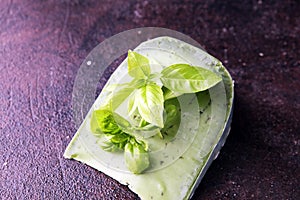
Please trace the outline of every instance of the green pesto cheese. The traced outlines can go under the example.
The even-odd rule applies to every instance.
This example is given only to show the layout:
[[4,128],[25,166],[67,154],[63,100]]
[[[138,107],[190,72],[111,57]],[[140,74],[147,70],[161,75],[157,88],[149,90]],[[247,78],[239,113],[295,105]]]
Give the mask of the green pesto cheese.
[[[90,121],[92,112],[103,104],[111,92],[109,88],[112,85],[131,81],[127,73],[127,60],[124,60],[112,75],[104,88],[92,107],[64,153],[64,158],[71,158],[82,162],[104,173],[113,178],[122,184],[128,185],[129,189],[136,193],[143,200],[157,199],[158,200],[189,199],[200,182],[204,174],[224,143],[230,129],[233,99],[233,82],[228,72],[218,60],[199,48],[193,46],[177,39],[168,37],[159,37],[142,43],[133,50],[149,58],[151,70],[159,72],[166,67],[174,64],[183,63],[202,67],[210,70],[221,76],[223,80],[215,86],[206,91],[195,94],[188,94],[182,95],[177,98],[181,113],[180,124],[175,124],[177,132],[175,136],[168,138],[151,137],[147,138],[149,145],[150,167],[141,174],[133,174],[126,168],[124,160],[123,154],[118,152],[114,153],[104,151],[100,146],[101,142],[106,139],[97,138],[93,135],[90,129]],[[126,108],[126,100],[119,106],[118,111],[120,115],[124,115]]]

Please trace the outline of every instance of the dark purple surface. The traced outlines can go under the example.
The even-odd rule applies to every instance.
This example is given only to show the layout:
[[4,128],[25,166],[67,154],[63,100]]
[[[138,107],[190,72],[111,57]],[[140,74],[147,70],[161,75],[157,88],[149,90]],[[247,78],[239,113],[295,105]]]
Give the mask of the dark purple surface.
[[262,1],[199,1],[94,1],[37,1],[33,0],[15,1],[1,0],[0,5],[0,165],[0,195],[2,199],[136,199],[135,195],[125,187],[103,174],[87,166],[75,161],[65,160],[62,156],[66,146],[76,130],[72,121],[71,107],[72,89],[76,74],[82,61],[95,46],[108,37],[125,30],[138,27],[149,26],[165,27],[185,33],[206,47],[207,51],[223,61],[235,80],[235,107],[232,130],[227,141],[218,158],[211,166],[195,194],[194,199],[300,199],[299,183],[300,173],[300,111],[300,1],[273,1],[269,3]]

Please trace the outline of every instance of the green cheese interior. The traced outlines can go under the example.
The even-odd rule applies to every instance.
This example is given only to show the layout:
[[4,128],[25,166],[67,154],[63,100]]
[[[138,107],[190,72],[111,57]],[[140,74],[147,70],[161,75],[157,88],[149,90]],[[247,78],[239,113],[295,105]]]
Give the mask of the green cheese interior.
[[[151,165],[144,173],[137,175],[131,173],[126,167],[122,153],[112,153],[102,150],[99,145],[100,140],[93,135],[90,130],[90,120],[92,112],[105,102],[105,100],[109,93],[105,88],[110,85],[122,82],[129,82],[130,78],[127,74],[127,61],[125,60],[112,75],[101,93],[65,151],[64,158],[72,158],[82,162],[104,173],[120,182],[120,183],[125,184],[142,199],[188,199],[192,194],[194,189],[202,178],[205,171],[216,153],[215,148],[226,139],[229,120],[232,108],[233,96],[233,83],[229,74],[216,58],[212,57],[204,51],[179,40],[168,37],[160,37],[144,42],[133,50],[145,56],[150,59],[151,70],[161,71],[164,67],[179,63],[186,63],[191,65],[203,67],[215,72],[223,77],[223,81],[207,91],[196,94],[186,94],[181,96],[177,99],[180,106],[181,114],[181,120],[176,130],[178,130],[175,136],[163,140],[158,137],[153,137],[149,138],[149,144],[150,148],[149,152]],[[122,114],[126,108],[125,103],[120,105],[118,112]]]

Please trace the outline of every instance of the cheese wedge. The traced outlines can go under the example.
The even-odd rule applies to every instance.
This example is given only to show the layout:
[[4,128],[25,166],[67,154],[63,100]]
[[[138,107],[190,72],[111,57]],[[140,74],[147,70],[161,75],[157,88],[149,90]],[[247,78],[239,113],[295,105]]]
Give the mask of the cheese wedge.
[[222,77],[222,81],[212,88],[198,96],[194,94],[187,94],[178,98],[181,109],[181,122],[177,134],[175,138],[166,142],[156,138],[149,142],[155,145],[157,141],[157,146],[150,153],[151,166],[146,171],[141,174],[133,174],[126,168],[122,153],[113,153],[104,151],[99,145],[97,138],[91,133],[90,126],[90,121],[92,112],[103,104],[108,95],[106,88],[114,84],[120,83],[120,78],[127,81],[127,60],[125,59],[111,76],[106,85],[98,97],[67,148],[64,154],[64,158],[74,159],[86,164],[106,174],[121,183],[126,185],[143,200],[157,199],[158,200],[189,199],[200,182],[209,166],[218,154],[226,139],[229,133],[232,113],[233,97],[233,82],[231,76],[221,63],[221,62],[201,49],[174,38],[168,37],[160,37],[143,42],[133,50],[148,58],[153,71],[158,71],[173,64],[184,63],[209,69]]

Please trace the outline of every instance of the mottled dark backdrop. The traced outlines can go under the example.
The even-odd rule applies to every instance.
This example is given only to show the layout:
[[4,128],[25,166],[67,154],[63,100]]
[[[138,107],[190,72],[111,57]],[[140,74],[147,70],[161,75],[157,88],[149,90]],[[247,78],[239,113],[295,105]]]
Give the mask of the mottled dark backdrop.
[[223,61],[234,78],[236,97],[232,131],[218,158],[211,166],[195,194],[194,199],[300,199],[299,183],[300,175],[300,41],[300,2],[295,0],[277,1],[197,1],[101,1],[67,0],[63,1],[21,0],[0,0],[0,170],[0,199],[134,199],[138,198],[125,187],[101,173],[76,161],[65,160],[62,156],[64,149],[75,132],[75,128],[72,122],[71,101],[72,86],[81,62],[93,48],[102,41],[115,34],[128,29],[146,26],[154,26],[174,29],[190,36],[206,47],[207,51]]

